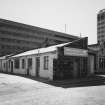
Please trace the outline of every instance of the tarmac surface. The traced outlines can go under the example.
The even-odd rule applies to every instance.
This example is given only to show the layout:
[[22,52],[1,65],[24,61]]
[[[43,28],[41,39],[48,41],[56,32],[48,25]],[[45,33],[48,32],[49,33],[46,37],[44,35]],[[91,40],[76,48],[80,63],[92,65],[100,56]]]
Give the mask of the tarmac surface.
[[101,75],[97,76],[79,79],[59,81],[54,81],[56,82],[49,81],[42,79],[32,79],[18,76],[6,74],[0,73],[0,105],[105,105],[105,75]]

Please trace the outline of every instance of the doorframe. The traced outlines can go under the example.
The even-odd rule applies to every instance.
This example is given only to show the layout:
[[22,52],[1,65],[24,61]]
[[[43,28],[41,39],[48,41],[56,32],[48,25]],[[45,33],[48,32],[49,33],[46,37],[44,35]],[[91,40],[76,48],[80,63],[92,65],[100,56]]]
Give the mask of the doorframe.
[[36,58],[36,69],[35,67],[36,71],[36,77],[39,77],[40,65],[40,57],[36,57],[35,60]]
[[13,72],[13,61],[10,61],[11,71],[12,74]]

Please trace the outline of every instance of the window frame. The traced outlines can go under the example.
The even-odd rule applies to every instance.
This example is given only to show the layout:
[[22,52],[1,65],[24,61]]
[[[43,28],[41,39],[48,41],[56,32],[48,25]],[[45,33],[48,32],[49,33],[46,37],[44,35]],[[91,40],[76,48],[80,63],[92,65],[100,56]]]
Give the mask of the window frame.
[[49,68],[49,56],[44,56],[44,63],[43,67],[44,65],[44,70],[48,70]]
[[22,57],[21,62],[22,69],[25,69],[26,63],[24,57],[23,59]]
[[20,62],[19,58],[16,58],[14,61],[14,67],[15,69],[19,69],[20,67]]
[[[31,69],[32,69],[33,63],[33,62],[32,58],[28,58],[28,68]],[[30,64],[30,62],[31,62],[31,63]]]

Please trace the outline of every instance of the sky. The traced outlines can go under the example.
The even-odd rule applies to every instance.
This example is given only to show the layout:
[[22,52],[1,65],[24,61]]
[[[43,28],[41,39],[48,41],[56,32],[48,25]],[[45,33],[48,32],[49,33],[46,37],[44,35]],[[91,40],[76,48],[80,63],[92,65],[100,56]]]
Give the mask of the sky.
[[[88,37],[88,43],[91,44],[95,44],[97,41],[97,14],[101,9],[105,9],[105,0],[0,0],[0,18],[6,19],[18,22],[35,26],[43,28],[65,33],[78,36],[81,34],[82,37]],[[65,27],[65,23],[66,25],[66,30]]]

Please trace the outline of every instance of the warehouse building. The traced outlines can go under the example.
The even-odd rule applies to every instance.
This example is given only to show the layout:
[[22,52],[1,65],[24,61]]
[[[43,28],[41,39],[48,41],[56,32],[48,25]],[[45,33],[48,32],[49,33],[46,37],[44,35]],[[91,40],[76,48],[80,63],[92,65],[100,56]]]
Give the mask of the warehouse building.
[[[71,42],[50,46],[45,48],[41,48],[33,50],[28,51],[23,53],[18,54],[13,56],[1,57],[0,64],[0,71],[3,72],[8,72],[16,74],[20,74],[27,75],[31,76],[36,77],[46,78],[50,80],[66,79],[75,78],[79,78],[88,76],[94,74],[94,55],[92,55],[89,53],[88,52],[87,42],[87,38],[84,38]],[[8,65],[8,71],[6,68]]]

